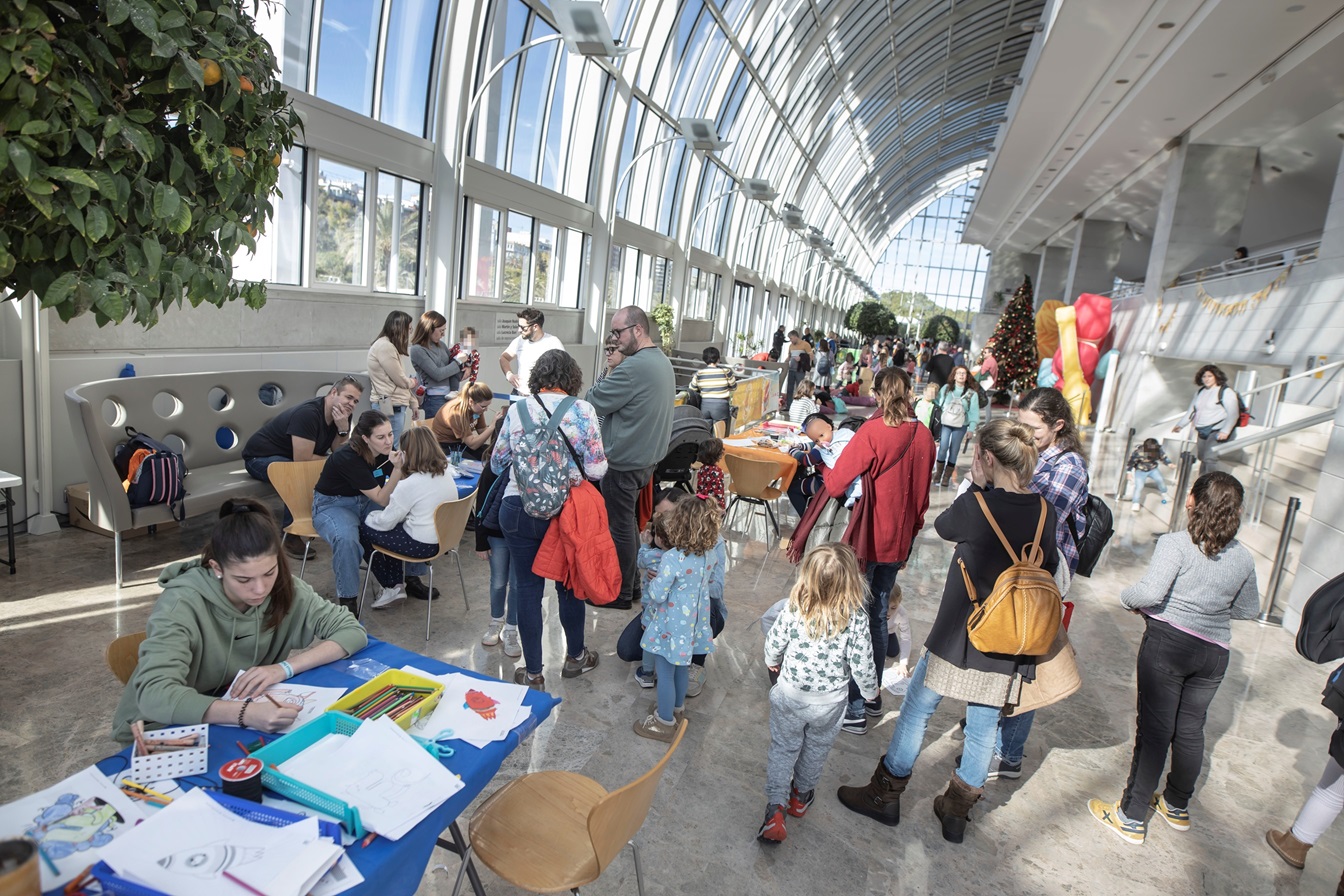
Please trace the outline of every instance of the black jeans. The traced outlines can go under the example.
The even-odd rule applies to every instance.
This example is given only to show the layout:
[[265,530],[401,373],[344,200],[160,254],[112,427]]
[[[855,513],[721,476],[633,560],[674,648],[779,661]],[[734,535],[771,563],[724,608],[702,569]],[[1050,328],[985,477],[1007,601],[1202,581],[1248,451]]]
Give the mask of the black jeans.
[[1208,708],[1226,672],[1229,660],[1229,650],[1181,631],[1161,621],[1149,618],[1137,659],[1138,682],[1136,736],[1130,772],[1121,803],[1122,812],[1132,820],[1144,819],[1170,750],[1171,766],[1164,794],[1167,803],[1174,808],[1187,808],[1202,767],[1204,748],[1204,727]]
[[[644,654],[641,644],[644,631],[641,614],[630,620],[618,639],[616,651],[619,659],[626,662],[643,662]],[[711,601],[711,637],[716,639],[725,626],[725,621],[716,604]],[[695,654],[692,659],[693,665],[704,666],[707,654]]]
[[608,515],[609,528],[615,547],[622,576],[622,581],[618,600],[630,601],[635,590],[639,536],[637,521],[637,505],[640,492],[647,485],[656,469],[656,465],[637,470],[629,471],[608,470],[599,484]]
[[[900,562],[884,563],[873,563],[867,565],[865,576],[869,589],[867,610],[873,647],[877,685],[881,687],[885,663],[888,632],[888,597],[899,571],[904,564]],[[847,715],[853,718],[863,717],[863,697],[852,678],[848,687],[848,701]]]

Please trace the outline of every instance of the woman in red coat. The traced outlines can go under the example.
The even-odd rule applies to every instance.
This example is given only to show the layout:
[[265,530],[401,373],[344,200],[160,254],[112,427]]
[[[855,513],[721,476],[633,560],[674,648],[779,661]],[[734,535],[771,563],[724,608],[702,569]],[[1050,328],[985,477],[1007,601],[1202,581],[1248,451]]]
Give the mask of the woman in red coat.
[[[886,367],[874,378],[872,391],[878,408],[883,412],[862,425],[823,477],[828,494],[839,499],[855,479],[862,478],[862,497],[851,513],[851,521],[844,538],[867,563],[865,573],[869,588],[868,609],[879,687],[886,653],[888,595],[922,525],[928,505],[935,446],[930,430],[913,417],[911,402],[911,380],[905,371],[896,367]],[[881,715],[881,695],[867,704],[851,680],[848,706],[843,723],[844,730],[857,735],[866,733],[866,716]]]

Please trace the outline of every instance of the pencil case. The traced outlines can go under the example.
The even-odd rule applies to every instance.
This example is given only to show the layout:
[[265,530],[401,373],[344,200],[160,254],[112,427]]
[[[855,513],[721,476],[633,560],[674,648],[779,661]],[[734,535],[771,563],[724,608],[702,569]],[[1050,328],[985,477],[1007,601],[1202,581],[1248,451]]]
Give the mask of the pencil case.
[[144,739],[151,744],[161,740],[199,735],[198,746],[162,753],[137,754],[133,747],[130,774],[135,780],[143,782],[163,780],[207,773],[208,766],[209,726],[204,724],[157,729],[144,732]]

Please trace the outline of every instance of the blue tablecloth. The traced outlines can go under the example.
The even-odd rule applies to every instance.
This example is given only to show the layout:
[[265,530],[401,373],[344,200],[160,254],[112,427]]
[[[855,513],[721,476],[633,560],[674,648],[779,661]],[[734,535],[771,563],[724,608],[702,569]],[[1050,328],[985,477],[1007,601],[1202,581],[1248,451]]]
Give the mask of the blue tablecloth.
[[481,473],[468,473],[464,471],[459,471],[459,475],[455,476],[455,483],[457,487],[459,498],[470,494],[478,485],[481,477]]
[[[547,717],[560,700],[548,693],[529,690],[523,702],[532,711],[529,720],[512,731],[504,741],[494,742],[480,749],[459,741],[451,742],[456,754],[442,763],[463,780],[463,789],[395,843],[380,836],[366,849],[356,843],[346,850],[365,878],[365,883],[347,892],[353,896],[411,896],[419,885],[439,836],[490,783],[506,757]],[[457,672],[487,680],[489,676],[456,667],[370,637],[368,646],[353,658],[371,658],[396,670],[408,664],[434,674]],[[232,726],[210,726],[209,776],[217,780],[217,771],[225,762],[243,755],[236,742],[254,742],[257,733]],[[347,660],[297,674],[293,681],[317,686],[354,688],[365,682],[341,671]],[[129,748],[98,763],[100,770],[109,775],[128,766]],[[187,788],[199,782],[199,778],[180,782]]]

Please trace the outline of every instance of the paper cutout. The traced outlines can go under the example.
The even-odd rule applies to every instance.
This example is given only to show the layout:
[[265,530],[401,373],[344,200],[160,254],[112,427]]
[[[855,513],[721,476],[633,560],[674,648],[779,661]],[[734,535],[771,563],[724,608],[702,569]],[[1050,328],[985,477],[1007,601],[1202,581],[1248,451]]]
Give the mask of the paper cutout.
[[474,711],[484,719],[491,720],[496,718],[496,712],[495,708],[499,702],[478,690],[470,689],[466,693],[463,706]]

